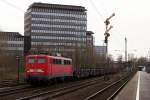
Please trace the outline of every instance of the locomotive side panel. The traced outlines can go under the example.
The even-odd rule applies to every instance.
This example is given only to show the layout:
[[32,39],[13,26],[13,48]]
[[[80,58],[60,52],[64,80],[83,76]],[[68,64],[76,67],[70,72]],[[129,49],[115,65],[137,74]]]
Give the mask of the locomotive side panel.
[[71,63],[66,63],[67,61],[70,62],[72,61],[61,59],[53,59],[52,70],[52,76],[55,77],[61,77],[68,76],[72,76],[73,70]]

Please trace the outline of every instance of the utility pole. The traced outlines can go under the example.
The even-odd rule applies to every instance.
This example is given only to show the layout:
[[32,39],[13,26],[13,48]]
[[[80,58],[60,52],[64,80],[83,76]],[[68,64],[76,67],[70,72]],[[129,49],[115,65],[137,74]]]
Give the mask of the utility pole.
[[127,38],[125,36],[125,64],[127,61]]
[[150,49],[148,49],[148,62],[150,62]]
[[128,72],[128,68],[127,57],[127,38],[125,36],[125,67]]
[[[108,38],[110,35],[109,31],[114,27],[110,25],[110,27],[109,24],[110,24],[110,21],[109,21],[111,18],[115,16],[115,13],[113,13],[110,17],[107,18],[104,22],[106,27],[105,33],[104,32],[105,40],[104,40],[104,43],[106,44],[106,56],[105,56],[106,62],[105,62],[106,64],[105,64],[106,65],[104,70],[105,70],[105,72],[104,72],[104,80],[106,80],[106,77],[107,75],[106,74],[108,73],[106,72],[106,67],[108,67],[109,66],[109,62],[108,62]],[[108,77],[107,77],[108,80]],[[109,27],[109,28],[108,28]]]

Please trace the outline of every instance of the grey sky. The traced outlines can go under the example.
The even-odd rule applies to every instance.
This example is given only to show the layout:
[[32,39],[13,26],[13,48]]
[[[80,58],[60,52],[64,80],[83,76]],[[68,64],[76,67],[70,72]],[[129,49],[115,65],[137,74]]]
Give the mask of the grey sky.
[[[150,32],[149,28],[150,18],[150,5],[149,7],[150,1],[148,0],[0,0],[0,30],[7,31],[15,31],[20,32],[22,35],[24,31],[24,13],[28,7],[28,6],[34,2],[42,2],[60,4],[75,5],[79,5],[83,6],[87,9],[88,21],[88,30],[92,31],[96,34],[94,34],[95,38],[95,44],[98,45],[103,45],[104,35],[105,27],[104,20],[108,17],[113,13],[117,14],[116,15],[115,17],[111,19],[111,24],[115,27],[110,31],[111,35],[109,39],[109,53],[113,54],[115,56],[120,54],[124,54],[124,40],[125,36],[127,37],[128,41],[128,47],[129,53],[133,53],[138,56],[147,56],[150,46],[148,45],[150,42],[149,36]],[[116,51],[116,50],[120,50],[121,51]]]

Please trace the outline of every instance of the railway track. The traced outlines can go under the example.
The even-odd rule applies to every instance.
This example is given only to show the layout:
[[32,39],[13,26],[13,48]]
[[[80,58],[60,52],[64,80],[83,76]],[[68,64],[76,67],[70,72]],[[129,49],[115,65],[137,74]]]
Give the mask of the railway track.
[[17,83],[16,81],[10,80],[3,80],[5,81],[0,81],[0,88],[4,87],[11,86]]
[[[30,95],[32,94],[37,95],[41,93],[42,92],[43,94],[43,92],[51,90],[55,91],[57,90],[58,92],[59,90],[55,88],[59,87],[57,88],[61,89],[62,85],[61,84],[57,84],[55,85],[44,87],[30,87],[32,86],[27,87],[23,87],[16,89],[15,88],[11,90],[1,91],[0,93],[0,97],[4,98],[1,100],[7,100],[5,99],[10,100],[8,99],[13,100],[12,98],[17,99],[19,98],[21,98],[19,99],[20,100],[28,98],[26,97],[31,97]],[[102,79],[100,80],[104,79],[101,77],[99,78],[94,78],[85,80],[81,80],[73,82],[68,83],[64,83],[67,88],[66,84],[67,86],[67,84],[70,85],[82,83],[85,83],[83,84],[93,81],[99,80]],[[25,97],[23,98],[22,98],[19,97]]]
[[[6,90],[2,92],[1,90],[0,93],[0,97],[2,97],[2,100],[29,100],[33,99],[31,100],[37,100],[35,99],[41,100],[45,99],[47,100],[56,99],[60,97],[62,97],[67,94],[74,93],[79,90],[86,89],[88,87],[94,86],[95,85],[100,86],[100,85],[104,87],[105,87],[111,84],[112,82],[113,81],[108,82],[110,81],[103,81],[103,77],[99,77],[101,78],[95,78],[83,80],[79,80],[74,82],[63,83],[49,86],[45,87],[30,87],[32,86],[28,87],[24,87],[23,89],[23,87],[19,88],[18,86],[18,90],[14,88],[15,89],[10,90]],[[117,76],[116,74],[115,78]],[[121,76],[119,75],[118,75],[119,77]],[[62,100],[61,98],[60,100]]]
[[75,84],[61,88],[53,90],[48,91],[41,93],[29,96],[17,99],[18,100],[24,100],[37,99],[41,99],[39,100],[45,99],[56,98],[54,97],[60,96],[64,94],[72,92],[77,90],[80,89],[84,88],[91,85],[97,84],[98,80],[99,82],[102,81],[103,78],[100,79],[90,80],[91,81],[84,82],[77,84]]
[[6,96],[11,94],[15,94],[21,92],[30,88],[31,86],[26,84],[25,85],[21,85],[10,87],[3,87],[0,91],[0,98],[2,96]]
[[113,100],[114,98],[120,91],[127,83],[130,79],[132,75],[130,76],[128,76],[121,79],[113,83],[98,91],[94,93],[89,96],[88,96],[83,100]]
[[112,82],[107,81],[101,82],[103,81],[103,77],[100,81],[100,79],[96,80],[91,80],[88,82],[84,82],[77,84],[72,85],[65,87],[53,90],[51,90],[37,94],[32,95],[17,99],[18,100],[37,100],[35,99],[42,100],[46,100],[44,99],[49,100],[47,99],[51,100],[55,98],[57,99],[57,97],[60,97],[66,94],[68,94],[78,90],[83,89],[87,87],[89,87],[95,85],[100,85],[105,86],[111,83]]
[[1,81],[0,84],[0,88],[9,87],[18,86],[19,85],[23,85],[27,83],[25,83],[21,82],[23,83],[18,83],[17,81],[11,80],[3,80],[5,81]]
[[[52,96],[52,97],[66,93],[73,91],[76,91],[74,90],[82,88],[93,84],[95,84],[98,80],[100,80],[98,81],[103,80],[102,76],[101,78],[91,79],[87,81],[82,82],[74,83],[68,86],[63,87],[56,89],[52,90],[48,90],[48,91],[36,94],[32,95],[17,99],[18,100],[24,100],[37,99],[37,98],[40,99],[46,99],[47,98],[46,94],[47,95],[51,94]],[[67,91],[64,92],[65,89]],[[61,92],[63,91],[64,93]]]
[[[109,87],[113,87],[114,89],[114,86],[117,87],[120,85],[123,85],[120,83],[124,83],[124,80],[129,80],[129,78],[128,78],[129,76],[127,76],[123,78],[117,81],[116,80],[113,84],[109,84],[111,83],[107,81],[108,82],[104,82],[102,83],[99,79],[99,81],[97,80],[84,83],[82,83],[66,87],[61,88],[59,89],[48,91],[35,95],[33,95],[26,97],[18,99],[19,100],[37,100],[35,99],[42,100],[51,100],[55,99],[54,100],[60,97],[63,97],[63,95],[69,94],[78,90],[82,90],[81,89],[89,87],[94,85],[98,85],[105,86],[105,88],[101,90],[95,95],[90,96],[84,99],[87,100],[91,100],[91,99],[93,100],[94,97],[94,100],[96,96],[100,93],[101,95],[101,92],[104,97],[104,94],[102,92],[108,92],[107,90],[111,88]],[[105,95],[105,96],[104,99],[101,99],[103,100],[107,100],[108,99],[105,99],[107,97],[109,97]],[[96,100],[102,100],[100,99],[99,98]],[[111,98],[109,99],[108,100],[111,100]],[[103,97],[101,96],[100,96],[101,98]]]

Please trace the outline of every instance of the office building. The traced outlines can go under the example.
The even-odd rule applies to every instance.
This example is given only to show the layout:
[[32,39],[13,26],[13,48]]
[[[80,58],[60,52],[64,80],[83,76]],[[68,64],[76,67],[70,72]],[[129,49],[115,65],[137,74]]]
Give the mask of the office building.
[[18,55],[23,55],[24,41],[24,39],[22,35],[17,32],[2,32],[1,30],[0,35],[0,47],[1,45],[0,51],[1,55],[5,54],[9,55],[13,55],[18,56],[16,55],[20,56]]
[[106,56],[106,46],[94,46],[94,50],[96,54],[96,55],[105,56]]
[[24,24],[25,36],[30,36],[31,38],[31,52],[36,53],[38,52],[36,51],[42,51],[47,52],[50,54],[56,53],[60,53],[65,56],[72,56],[72,55],[75,50],[75,48],[86,48],[87,42],[86,43],[87,18],[86,10],[85,8],[81,6],[65,5],[54,4],[40,3],[34,3],[30,5],[25,14]]

